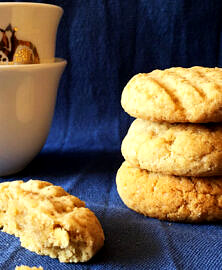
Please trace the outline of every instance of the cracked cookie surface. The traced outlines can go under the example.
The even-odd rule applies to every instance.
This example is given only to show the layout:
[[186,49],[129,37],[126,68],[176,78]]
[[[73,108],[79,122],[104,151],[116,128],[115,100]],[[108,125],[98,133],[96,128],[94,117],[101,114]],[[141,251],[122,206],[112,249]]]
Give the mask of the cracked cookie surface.
[[137,74],[131,79],[125,87],[122,94],[121,103],[124,110],[132,116],[138,118],[155,121],[178,122],[207,123],[205,122],[218,122],[222,121],[222,68],[208,68],[197,66],[190,68],[175,67],[163,70],[155,70],[149,73]]
[[87,261],[104,245],[104,234],[101,226],[98,220],[92,211],[85,207],[85,203],[76,197],[69,194],[61,187],[55,186],[50,183],[38,180],[30,180],[27,182],[19,181],[5,182],[0,184],[0,225],[3,229],[3,231],[14,235],[20,238],[22,246],[41,255],[48,255],[53,258],[57,258],[62,262],[82,262]]
[[149,171],[182,176],[205,176],[222,175],[222,125],[217,123],[205,124],[179,124],[161,123],[138,119],[136,119],[131,125],[125,138],[122,143],[121,151],[125,159],[133,165]]
[[181,177],[163,175],[161,174],[148,172],[139,168],[132,167],[129,163],[125,161],[117,172],[116,182],[118,192],[125,205],[135,211],[150,217],[171,221],[195,222],[214,221],[218,221],[222,219],[222,176],[207,178]]

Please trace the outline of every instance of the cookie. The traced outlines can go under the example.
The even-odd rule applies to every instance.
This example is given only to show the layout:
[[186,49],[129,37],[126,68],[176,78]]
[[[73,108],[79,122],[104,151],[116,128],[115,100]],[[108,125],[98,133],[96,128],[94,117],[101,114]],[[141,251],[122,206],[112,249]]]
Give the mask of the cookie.
[[222,175],[222,125],[217,123],[205,124],[172,124],[164,122],[162,123],[154,122],[146,120],[136,119],[130,127],[127,134],[122,143],[122,147],[121,148],[124,158],[133,165],[149,171],[162,173],[163,174],[171,174],[181,176],[205,176]]
[[15,270],[43,270],[43,268],[42,267],[36,268],[38,267],[30,267],[22,265],[20,266],[16,266]]
[[84,262],[89,260],[104,244],[104,234],[100,224],[94,213],[85,207],[85,203],[76,197],[69,194],[62,188],[43,181],[35,180],[31,180],[27,182],[19,181],[5,182],[0,184],[0,225],[3,229],[3,231],[16,236],[20,238],[22,246],[41,255],[48,255],[53,258],[57,258],[62,262]]
[[121,103],[124,110],[132,116],[138,118],[155,121],[180,122],[205,123],[208,122],[218,122],[222,121],[222,69],[218,68],[208,68],[197,66],[190,68],[185,68],[179,67],[162,70],[155,70],[149,73],[135,75],[128,83],[124,89],[122,94]]
[[171,221],[191,222],[218,221],[222,219],[222,176],[207,178],[179,177],[148,172],[148,171],[132,167],[129,163],[125,161],[117,172],[116,180],[118,193],[125,204],[130,208],[135,211],[150,217]]

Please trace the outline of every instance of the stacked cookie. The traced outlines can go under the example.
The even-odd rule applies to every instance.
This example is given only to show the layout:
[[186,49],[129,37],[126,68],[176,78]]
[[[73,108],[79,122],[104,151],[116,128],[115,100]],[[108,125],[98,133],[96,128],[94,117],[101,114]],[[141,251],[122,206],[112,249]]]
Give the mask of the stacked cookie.
[[147,74],[138,74],[131,79],[124,89],[121,102],[124,110],[132,116],[137,118],[132,124],[122,143],[122,153],[126,161],[122,165],[117,173],[117,188],[120,196],[128,207],[138,212],[151,217],[172,221],[185,221],[190,222],[213,221],[222,219],[222,127],[221,123],[222,119],[222,69],[216,68],[193,67],[191,68],[172,68],[164,70],[156,70]]

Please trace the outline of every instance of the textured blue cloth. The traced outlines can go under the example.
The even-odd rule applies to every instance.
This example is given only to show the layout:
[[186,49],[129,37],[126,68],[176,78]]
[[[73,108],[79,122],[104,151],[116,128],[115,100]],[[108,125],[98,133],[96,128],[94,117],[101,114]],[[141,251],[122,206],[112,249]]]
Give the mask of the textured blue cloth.
[[212,66],[221,66],[222,62],[221,40],[222,20],[222,1],[218,0],[111,0],[52,0],[44,2],[64,7],[64,15],[59,26],[57,38],[57,56],[67,59],[68,63],[60,84],[54,118],[47,142],[41,153],[21,172],[15,175],[1,178],[1,181],[20,179],[42,179],[59,185],[86,202],[87,206],[95,212],[104,229],[106,239],[104,248],[90,261],[84,264],[61,264],[58,260],[35,254],[21,247],[18,239],[13,236],[0,232],[0,269],[13,270],[16,265],[25,264],[30,266],[41,265],[45,270],[76,269],[216,269],[222,269],[222,230],[220,224],[203,224],[199,225],[171,223],[145,217],[130,210],[123,204],[117,193],[115,181],[116,172],[122,161],[120,150],[121,142],[132,120],[120,107],[120,98],[123,87],[134,74],[141,72],[149,72],[154,69],[175,66],[189,67],[195,65]]

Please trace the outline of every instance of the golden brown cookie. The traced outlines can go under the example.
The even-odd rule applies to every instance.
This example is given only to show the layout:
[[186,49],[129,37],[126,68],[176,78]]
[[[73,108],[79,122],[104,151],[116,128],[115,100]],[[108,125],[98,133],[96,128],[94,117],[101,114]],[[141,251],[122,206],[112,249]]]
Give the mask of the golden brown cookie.
[[205,176],[222,175],[222,124],[215,123],[207,124],[175,124],[154,122],[146,120],[136,119],[131,125],[127,134],[122,143],[122,153],[125,159],[133,165],[149,171],[182,176]]
[[222,177],[202,178],[169,176],[150,172],[137,168],[132,167],[128,162],[124,162],[118,171],[116,179],[118,193],[125,204],[130,208],[135,211],[150,217],[171,221],[195,222],[212,221],[217,221],[222,219]]
[[135,117],[155,121],[180,122],[189,122],[196,123],[217,122],[222,121],[222,69],[218,68],[208,68],[197,66],[190,68],[183,68],[181,67],[171,68],[164,70],[155,70],[147,74],[139,74],[134,76],[128,83],[124,89],[122,95],[121,103],[125,111]]
[[5,182],[0,184],[0,226],[3,227],[3,231],[14,235],[20,238],[22,246],[41,255],[48,255],[53,258],[57,258],[62,262],[83,262],[88,260],[104,245],[104,234],[100,224],[94,213],[85,207],[85,203],[76,197],[69,194],[62,188],[43,181],[35,180],[31,180],[27,182],[19,181]]
[[43,270],[43,268],[41,267],[36,268],[38,267],[31,267],[22,265],[20,266],[16,266],[15,270]]

